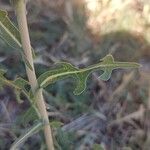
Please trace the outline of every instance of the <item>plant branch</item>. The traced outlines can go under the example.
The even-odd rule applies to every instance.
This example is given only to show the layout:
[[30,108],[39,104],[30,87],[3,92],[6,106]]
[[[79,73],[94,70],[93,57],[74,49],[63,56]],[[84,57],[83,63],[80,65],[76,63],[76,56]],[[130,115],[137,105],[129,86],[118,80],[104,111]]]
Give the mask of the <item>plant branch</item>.
[[[32,92],[35,93],[36,88],[37,90],[38,85],[36,76],[33,62],[33,58],[32,54],[30,41],[28,29],[27,23],[26,12],[26,5],[24,1],[25,0],[15,0],[14,3],[15,1],[14,5],[16,13],[18,23],[21,36],[21,39],[22,45],[26,59],[32,68],[32,70],[28,65],[24,64],[26,65],[26,70],[29,82],[31,86]],[[41,117],[46,123],[44,126],[44,131],[46,142],[48,149],[49,150],[54,150],[54,148],[52,136],[51,128],[49,124],[49,121],[47,113],[45,104],[42,93],[42,89],[41,89],[36,93],[35,97],[36,97],[37,106],[41,115]]]

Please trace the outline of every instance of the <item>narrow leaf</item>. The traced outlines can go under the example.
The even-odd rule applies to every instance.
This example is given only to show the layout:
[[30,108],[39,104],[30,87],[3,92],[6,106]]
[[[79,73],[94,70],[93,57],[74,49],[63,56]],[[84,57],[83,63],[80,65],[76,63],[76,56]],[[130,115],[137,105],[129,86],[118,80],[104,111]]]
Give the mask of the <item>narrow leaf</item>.
[[7,15],[7,12],[2,10],[0,10],[0,37],[4,40],[12,47],[16,49],[21,49],[22,45],[21,44],[20,34],[18,30],[13,24],[10,20]]
[[[23,53],[22,48],[20,33],[19,31],[15,26],[10,20],[8,17],[8,15],[6,11],[2,10],[0,10],[0,38],[1,38],[12,47],[18,50],[20,50],[21,54],[26,65],[32,70],[32,68],[30,64],[27,60]],[[35,55],[33,48],[32,47],[32,53],[34,59]]]
[[10,149],[10,150],[14,150],[18,149],[21,145],[22,144],[30,137],[40,130],[42,127],[44,123],[42,122],[44,121],[40,121],[34,125],[29,129],[15,141],[12,145]]
[[46,72],[39,77],[38,82],[39,82],[41,87],[45,87],[50,84],[53,83],[54,83],[58,80],[61,79],[61,80],[68,77],[70,74],[68,74],[68,71],[73,72],[77,71],[78,69],[71,65],[71,64],[64,62],[60,63],[57,63],[56,66],[59,66],[57,68]]
[[94,65],[87,67],[88,68],[79,69],[68,63],[63,62],[58,64],[57,63],[56,69],[51,69],[53,70],[48,71],[41,75],[38,79],[38,81],[40,88],[43,88],[50,84],[55,83],[56,81],[64,79],[70,77],[76,79],[77,82],[76,87],[74,91],[74,94],[77,95],[81,94],[85,89],[86,87],[86,82],[88,77],[93,71],[102,70],[103,72],[100,76],[99,78],[103,80],[108,80],[111,76],[112,71],[115,69],[121,68],[125,69],[130,68],[137,68],[141,66],[137,63],[131,62],[122,62],[114,61],[114,60],[113,56],[109,54],[102,59],[101,58],[100,62]]

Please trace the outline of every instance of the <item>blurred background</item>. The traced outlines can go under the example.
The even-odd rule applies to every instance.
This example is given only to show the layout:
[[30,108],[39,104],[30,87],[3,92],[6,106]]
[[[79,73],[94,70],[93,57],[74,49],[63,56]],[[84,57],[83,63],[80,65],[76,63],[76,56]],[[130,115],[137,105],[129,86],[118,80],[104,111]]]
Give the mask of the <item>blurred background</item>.
[[[74,81],[69,79],[57,82],[43,92],[46,102],[48,114],[53,128],[56,150],[146,150],[150,150],[150,56],[150,0],[54,0],[35,0],[27,2],[27,15],[31,42],[36,54],[35,61],[36,72],[38,76],[53,66],[54,63],[60,61],[67,61],[80,68],[96,63],[102,58],[110,52],[116,60],[123,61],[134,61],[143,65],[139,70],[114,70],[112,76],[106,83],[98,79],[99,72],[93,73],[90,77],[87,84],[87,88],[85,92],[79,96],[72,95]],[[6,86],[0,90],[0,150],[9,150],[10,146],[18,136],[25,132],[36,119],[34,114],[27,99],[22,96],[22,102],[18,104],[14,91],[10,87]],[[25,68],[18,52],[10,47],[0,39],[0,66],[7,70],[6,77],[12,80],[19,76],[26,78]],[[32,136],[22,145],[21,150],[45,150],[46,148],[42,132]],[[17,26],[15,14],[8,0],[0,0],[0,9],[6,10],[10,18]]]

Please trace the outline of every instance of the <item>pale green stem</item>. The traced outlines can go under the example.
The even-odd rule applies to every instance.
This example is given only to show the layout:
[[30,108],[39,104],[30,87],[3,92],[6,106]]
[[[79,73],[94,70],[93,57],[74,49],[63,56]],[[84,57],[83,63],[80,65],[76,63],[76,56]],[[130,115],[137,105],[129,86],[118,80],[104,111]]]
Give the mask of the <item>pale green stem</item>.
[[[15,0],[15,5],[14,3],[17,19],[19,27],[19,29],[21,36],[22,48],[23,46],[24,53],[27,60],[30,64],[32,68],[32,71],[26,64],[26,70],[30,85],[31,85],[32,93],[33,91],[33,94],[38,86],[37,80],[34,67],[32,54],[30,41],[28,29],[27,23],[26,12],[26,5],[24,1],[25,0]],[[37,106],[41,115],[41,117],[46,123],[44,126],[44,133],[48,150],[54,150],[54,146],[53,141],[51,129],[49,122],[48,115],[47,113],[45,104],[42,93],[42,89],[41,89],[37,92],[36,93],[36,100]]]

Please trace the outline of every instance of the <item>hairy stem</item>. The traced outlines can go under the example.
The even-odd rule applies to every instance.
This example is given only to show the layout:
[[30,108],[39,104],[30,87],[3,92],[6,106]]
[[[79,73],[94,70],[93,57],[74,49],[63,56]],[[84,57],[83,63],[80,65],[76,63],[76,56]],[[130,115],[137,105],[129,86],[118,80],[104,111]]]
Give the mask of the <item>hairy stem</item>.
[[[32,71],[26,64],[26,70],[29,82],[31,86],[33,92],[33,94],[38,86],[37,80],[34,67],[32,54],[30,41],[28,29],[27,23],[26,12],[26,5],[24,1],[25,0],[15,0],[15,5],[14,3],[17,19],[21,36],[21,39],[22,45],[26,59],[30,64],[31,68],[32,66]],[[42,89],[41,89],[37,92],[36,93],[36,98],[37,106],[39,110],[41,116],[40,116],[46,123],[44,126],[44,131],[46,142],[48,149],[49,150],[54,150],[54,148],[52,136],[51,128],[49,124],[48,114],[47,113],[45,104],[42,93]]]

